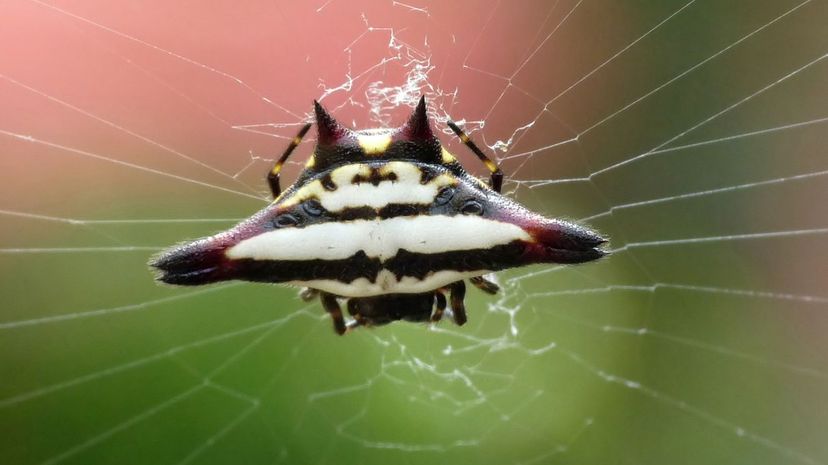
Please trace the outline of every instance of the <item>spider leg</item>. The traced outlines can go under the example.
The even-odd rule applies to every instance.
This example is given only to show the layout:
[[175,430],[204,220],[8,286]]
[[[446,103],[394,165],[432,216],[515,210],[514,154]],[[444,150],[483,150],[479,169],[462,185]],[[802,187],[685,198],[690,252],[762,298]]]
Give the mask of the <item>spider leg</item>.
[[334,295],[324,292],[320,292],[320,299],[324,309],[331,315],[335,332],[340,335],[344,334],[347,329],[341,309]]
[[356,299],[349,299],[347,302],[348,313],[350,314],[353,320],[347,323],[347,330],[349,331],[354,329],[360,326],[368,326],[366,323],[366,318],[359,313],[359,310]]
[[300,290],[299,295],[302,300],[306,302],[310,302],[318,296],[319,292],[318,290],[313,288],[305,287]]
[[[463,130],[456,125],[453,121],[448,120],[447,124],[460,139],[484,164],[490,170],[490,186],[496,193],[501,193],[503,178],[503,172],[495,162],[485,155]],[[470,278],[470,282],[476,287],[484,292],[493,295],[497,293],[500,288],[494,283],[487,280],[481,276]],[[463,315],[463,322],[465,322],[465,312]],[[464,287],[461,296],[466,292]],[[451,307],[454,308],[454,302]],[[462,297],[460,299],[462,305]],[[457,315],[455,319],[457,322]]]
[[302,127],[298,133],[293,139],[274,166],[268,174],[267,179],[270,189],[273,195],[274,199],[280,195],[281,191],[279,180],[279,174],[285,162],[299,144],[312,125],[311,123],[307,123]]
[[494,295],[499,291],[499,286],[493,282],[488,280],[481,276],[469,278],[470,283],[476,287],[487,294]]
[[435,310],[431,317],[431,322],[435,323],[440,321],[442,318],[447,305],[447,301],[445,296],[441,289],[434,292],[435,304]]
[[348,332],[352,331],[358,327],[363,326],[364,326],[360,319],[356,319],[355,320],[349,321],[346,325],[346,332]]
[[495,192],[500,193],[501,191],[503,179],[503,173],[497,164],[483,153],[464,131],[457,126],[454,122],[449,120],[447,124],[460,139],[484,164],[490,172],[490,186]]
[[466,323],[467,317],[464,302],[466,287],[464,281],[458,281],[449,285],[451,307],[455,323],[459,326],[461,326]]

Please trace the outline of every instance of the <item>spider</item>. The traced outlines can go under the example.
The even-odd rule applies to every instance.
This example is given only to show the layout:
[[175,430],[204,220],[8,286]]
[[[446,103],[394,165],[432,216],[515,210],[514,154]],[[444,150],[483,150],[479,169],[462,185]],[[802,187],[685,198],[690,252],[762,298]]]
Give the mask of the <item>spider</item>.
[[[482,277],[489,272],[539,263],[580,263],[595,260],[607,254],[599,246],[607,241],[592,230],[569,222],[546,218],[501,195],[503,173],[454,122],[448,121],[448,126],[491,172],[488,184],[470,175],[449,151],[442,147],[429,122],[425,99],[421,99],[404,126],[393,129],[352,130],[338,123],[318,102],[314,102],[318,136],[315,148],[295,183],[282,192],[280,185],[280,170],[312,125],[304,125],[266,177],[275,201],[228,231],[168,249],[150,262],[159,272],[157,280],[174,285],[199,285],[228,280],[283,283],[306,287],[300,294],[306,301],[317,297],[332,318],[335,331],[340,335],[355,327],[384,325],[393,321],[438,322],[449,305],[454,322],[462,326],[467,320],[464,299],[466,291],[465,280],[488,294],[498,293],[498,285]],[[344,301],[351,319],[347,323],[339,303]]]

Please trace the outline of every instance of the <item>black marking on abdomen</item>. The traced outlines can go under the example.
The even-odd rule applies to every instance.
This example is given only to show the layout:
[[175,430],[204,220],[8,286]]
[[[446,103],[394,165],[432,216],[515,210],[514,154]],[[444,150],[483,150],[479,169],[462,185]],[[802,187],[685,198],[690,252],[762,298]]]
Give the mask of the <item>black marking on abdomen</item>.
[[328,213],[327,221],[338,222],[343,222],[359,220],[376,220],[389,219],[399,217],[425,215],[430,213],[430,206],[426,205],[401,203],[391,203],[379,209],[368,207],[361,207],[347,208],[337,213]]
[[351,183],[355,185],[365,183],[369,183],[377,187],[382,181],[396,181],[398,177],[396,173],[392,171],[384,174],[379,171],[386,165],[382,164],[383,165],[374,165],[369,167],[370,172],[368,176],[364,176],[361,174],[356,174],[352,179]]
[[[450,206],[430,204],[402,203],[390,203],[378,209],[370,207],[350,207],[337,212],[332,212],[324,210],[316,199],[312,198],[283,212],[279,217],[290,215],[297,220],[291,227],[303,228],[317,224],[363,220],[369,221],[374,220],[381,220],[407,216],[432,215],[454,216],[460,213]],[[274,223],[275,228],[281,227]]]
[[330,172],[328,172],[321,177],[320,182],[323,187],[326,191],[332,192],[337,189],[337,185],[333,181]]
[[495,271],[521,265],[521,258],[526,245],[521,241],[514,241],[510,243],[490,248],[454,251],[431,254],[413,253],[403,249],[399,250],[395,256],[384,263],[384,267],[393,273],[399,279],[404,276],[413,277],[422,280],[432,272],[444,270],[451,270],[461,272],[484,270]]
[[423,215],[431,213],[430,205],[400,203],[402,204],[395,203],[384,206],[377,212],[377,216],[381,219],[387,219],[406,216],[412,216]]
[[234,260],[239,276],[234,278],[260,282],[278,282],[324,280],[331,280],[348,283],[360,278],[365,278],[372,282],[376,280],[377,276],[383,267],[379,258],[370,258],[361,250],[349,258],[340,260],[325,260],[321,259],[303,260],[264,260],[244,259]]
[[422,280],[432,273],[439,271],[452,271],[463,272],[484,270],[495,271],[524,264],[521,259],[525,248],[523,241],[514,241],[511,243],[486,249],[476,249],[429,254],[413,253],[402,249],[392,258],[383,263],[379,258],[370,258],[362,250],[347,259],[335,260],[294,260],[286,261],[243,259],[234,260],[234,265],[237,275],[226,279],[241,279],[260,282],[277,282],[327,280],[350,283],[359,278],[364,278],[374,284],[381,270],[388,270],[399,280],[406,276]]

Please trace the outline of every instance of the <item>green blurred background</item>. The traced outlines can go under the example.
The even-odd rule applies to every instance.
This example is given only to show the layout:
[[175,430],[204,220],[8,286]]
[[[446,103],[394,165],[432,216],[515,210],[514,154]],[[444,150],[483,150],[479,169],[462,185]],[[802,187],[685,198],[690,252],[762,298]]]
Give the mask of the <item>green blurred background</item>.
[[[826,224],[828,89],[828,1],[696,1],[342,2],[131,2],[10,0],[0,3],[0,381],[0,464],[331,463],[653,463],[828,463],[828,312]],[[264,174],[319,98],[343,121],[358,127],[397,124],[423,92],[441,129],[446,116],[459,120],[500,160],[507,174],[506,190],[528,206],[549,215],[584,220],[612,238],[613,256],[601,262],[573,268],[536,267],[497,274],[504,292],[496,299],[469,291],[469,323],[460,329],[445,321],[434,329],[403,323],[336,337],[318,303],[303,304],[291,288],[241,283],[192,290],[157,286],[145,262],[161,247],[220,231],[266,205]],[[312,146],[312,138],[299,149],[286,175],[292,180]],[[442,140],[470,166],[478,166],[447,133]]]

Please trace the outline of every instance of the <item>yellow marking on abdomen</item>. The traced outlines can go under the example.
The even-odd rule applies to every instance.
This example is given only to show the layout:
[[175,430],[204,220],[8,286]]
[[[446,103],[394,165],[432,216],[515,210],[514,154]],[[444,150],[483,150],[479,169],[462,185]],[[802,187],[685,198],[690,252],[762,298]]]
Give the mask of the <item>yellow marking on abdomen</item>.
[[390,203],[405,203],[430,204],[441,187],[457,184],[457,179],[449,173],[442,173],[424,185],[420,182],[422,173],[421,168],[409,162],[391,161],[379,167],[380,176],[388,176],[393,173],[396,179],[383,180],[376,186],[367,183],[351,184],[355,176],[366,178],[371,175],[371,164],[350,164],[331,170],[330,179],[337,188],[333,191],[326,190],[319,179],[309,182],[300,188],[289,197],[281,199],[281,203],[286,209],[312,198],[318,199],[327,211],[339,212],[344,208],[366,206],[376,208],[380,208]]
[[386,134],[387,135],[362,135],[358,136],[358,143],[366,155],[374,155],[384,153],[391,142],[391,136]]

